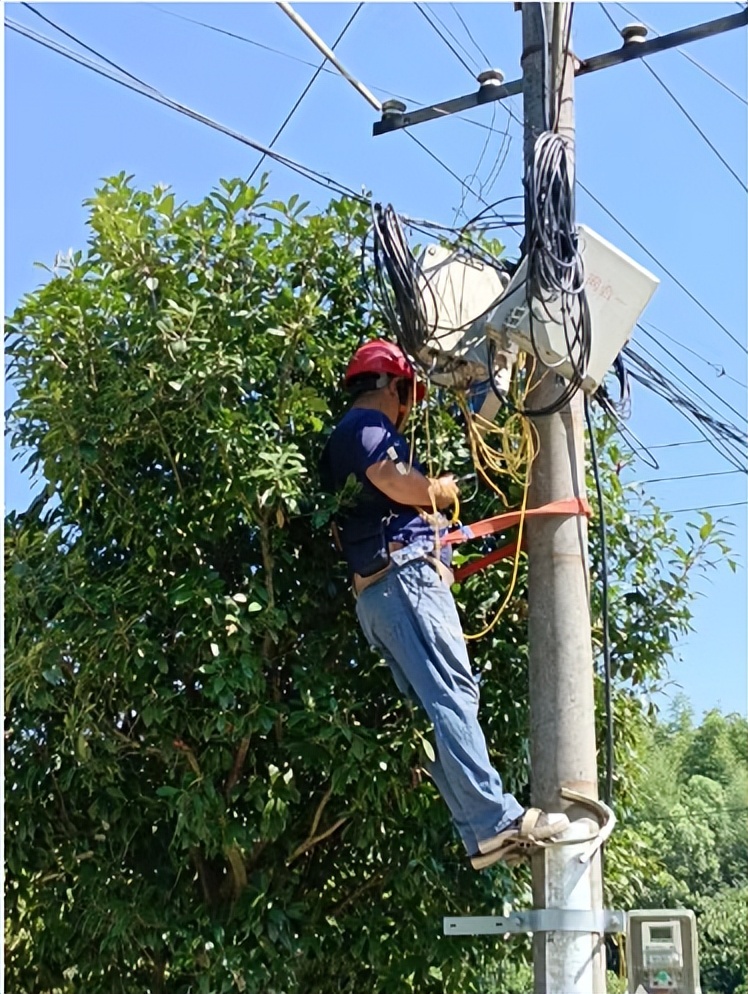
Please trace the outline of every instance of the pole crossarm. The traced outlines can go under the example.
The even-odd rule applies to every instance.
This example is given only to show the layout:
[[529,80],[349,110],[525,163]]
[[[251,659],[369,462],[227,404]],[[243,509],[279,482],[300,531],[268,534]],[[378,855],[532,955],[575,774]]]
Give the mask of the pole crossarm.
[[[748,25],[748,7],[739,13],[706,22],[646,41],[627,41],[618,49],[582,60],[575,60],[574,76],[582,76],[606,68],[658,53],[665,50]],[[521,78],[500,85],[492,81],[482,84],[477,91],[410,112],[397,112],[384,108],[382,119],[373,125],[373,135],[377,136],[453,114],[462,112],[522,93],[523,82]]]
[[376,136],[442,117],[461,112],[518,94],[522,92],[522,80],[518,79],[506,84],[496,85],[483,84],[475,92],[436,104],[427,106],[411,112],[403,113],[393,113],[386,111],[381,120],[373,124],[373,135]]
[[658,53],[665,50],[748,25],[748,7],[741,12],[684,29],[646,41],[627,43],[618,49],[581,61],[575,69],[575,76],[581,76],[601,69]]

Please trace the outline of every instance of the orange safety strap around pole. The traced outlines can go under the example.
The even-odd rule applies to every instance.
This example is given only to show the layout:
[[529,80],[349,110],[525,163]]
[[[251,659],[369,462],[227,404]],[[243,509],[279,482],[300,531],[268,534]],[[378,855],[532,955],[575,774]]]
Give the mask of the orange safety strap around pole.
[[[475,573],[492,564],[515,555],[517,551],[517,543],[513,542],[503,546],[487,555],[458,567],[454,571],[454,576],[455,582],[461,582]],[[522,546],[524,550],[526,544],[523,539]]]
[[[524,512],[520,509],[466,526],[461,526],[442,538],[443,544],[454,544],[474,538],[479,538],[505,530],[519,523]],[[460,582],[491,564],[517,554],[517,543],[513,542],[505,545],[478,559],[456,568],[454,572],[455,581]],[[591,512],[587,500],[579,498],[570,498],[550,503],[537,508],[525,510],[524,516],[557,515],[574,515],[583,514],[588,517]],[[526,536],[523,536],[522,549],[526,549]]]
[[491,535],[517,525],[523,517],[531,517],[549,515],[580,515],[589,516],[591,512],[590,507],[586,499],[574,497],[552,502],[537,508],[526,509],[524,512],[520,509],[515,510],[468,525],[462,525],[442,537],[441,542],[445,545],[450,545]]

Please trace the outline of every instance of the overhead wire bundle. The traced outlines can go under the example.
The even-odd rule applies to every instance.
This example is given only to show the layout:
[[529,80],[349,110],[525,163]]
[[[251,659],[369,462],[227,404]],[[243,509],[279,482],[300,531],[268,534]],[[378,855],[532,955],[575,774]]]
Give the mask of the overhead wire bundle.
[[702,400],[698,403],[699,398],[692,399],[681,390],[659,369],[652,364],[633,345],[627,344],[623,351],[628,367],[628,375],[660,396],[683,414],[695,426],[702,436],[736,468],[745,473],[748,453],[748,436],[745,430],[719,417],[716,411],[712,415],[705,410],[706,402]]

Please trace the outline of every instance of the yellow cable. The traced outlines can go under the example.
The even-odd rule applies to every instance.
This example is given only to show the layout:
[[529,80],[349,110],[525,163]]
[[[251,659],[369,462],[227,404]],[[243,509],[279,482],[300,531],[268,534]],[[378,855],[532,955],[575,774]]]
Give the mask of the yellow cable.
[[424,416],[427,449],[426,453],[427,473],[429,477],[433,477],[432,452],[430,425],[430,409],[427,404],[425,411],[425,418]]
[[506,608],[513,594],[517,581],[523,533],[529,488],[529,476],[524,491],[518,532],[517,547],[514,559],[513,571],[508,591],[503,601],[493,619],[482,631],[472,634],[465,634],[465,640],[474,640],[483,637],[493,629]]
[[[507,507],[507,498],[491,476],[505,476],[523,487],[523,494],[518,532],[517,546],[509,588],[495,615],[482,631],[465,635],[466,640],[474,640],[485,636],[495,627],[513,596],[518,576],[532,467],[538,444],[537,430],[530,420],[516,411],[508,416],[502,425],[498,425],[470,411],[465,397],[460,397],[459,402],[466,422],[471,453],[476,469],[480,475]],[[521,373],[525,370],[526,357],[522,354],[518,357],[511,386],[514,406],[521,409],[531,386],[527,377],[520,388]],[[491,446],[487,439],[492,436],[498,436],[498,447]]]
[[[498,426],[471,412],[464,397],[460,395],[458,402],[465,419],[472,460],[478,473],[484,481],[500,498],[504,506],[508,506],[507,499],[492,477],[505,475],[524,487],[536,446],[535,427],[520,415],[511,415],[503,426]],[[500,436],[501,449],[495,448],[488,443],[486,436],[494,434]]]

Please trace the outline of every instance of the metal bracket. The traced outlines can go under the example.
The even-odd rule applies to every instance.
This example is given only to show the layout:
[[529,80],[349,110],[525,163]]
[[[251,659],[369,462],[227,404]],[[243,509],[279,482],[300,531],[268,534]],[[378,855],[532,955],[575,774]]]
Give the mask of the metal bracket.
[[626,926],[626,915],[625,911],[601,910],[571,910],[554,908],[515,912],[507,917],[444,917],[443,922],[443,935],[483,935],[518,934],[536,932],[580,932],[604,934],[625,932]]
[[580,854],[578,858],[580,863],[588,862],[607,840],[611,834],[616,824],[616,817],[611,808],[602,801],[594,799],[565,787],[561,787],[560,793],[562,797],[589,808],[595,813],[599,821],[599,830],[584,853]]
[[[656,53],[710,36],[748,25],[748,8],[738,13],[700,24],[646,41],[630,41],[618,49],[583,60],[575,59],[575,76],[582,76],[598,70]],[[523,79],[516,79],[500,85],[481,85],[478,91],[409,112],[399,101],[387,111],[384,105],[382,119],[373,125],[373,135],[377,136],[464,111],[523,92]]]
[[382,119],[373,125],[372,134],[376,136],[467,110],[521,93],[523,84],[520,78],[508,84],[501,84],[493,79],[486,79],[475,92],[427,106],[408,112],[401,102],[388,102],[389,106],[384,104]]

